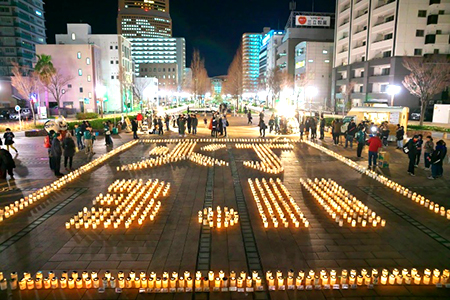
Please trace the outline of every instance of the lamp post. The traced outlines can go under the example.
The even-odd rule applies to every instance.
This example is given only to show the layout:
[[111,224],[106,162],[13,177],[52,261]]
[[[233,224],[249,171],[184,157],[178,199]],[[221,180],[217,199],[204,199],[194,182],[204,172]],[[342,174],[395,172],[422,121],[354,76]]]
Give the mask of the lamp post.
[[397,85],[388,85],[387,89],[387,93],[391,96],[391,106],[394,106],[394,99],[395,95],[399,93],[401,89],[401,87]]
[[307,96],[309,97],[309,108],[310,118],[312,115],[312,101],[313,97],[315,97],[318,93],[318,91],[316,87],[312,86],[308,86],[305,91]]
[[100,111],[101,118],[103,118],[103,106],[104,96],[106,92],[106,87],[102,85],[98,85],[96,88],[96,94],[97,98],[99,101],[101,110]]

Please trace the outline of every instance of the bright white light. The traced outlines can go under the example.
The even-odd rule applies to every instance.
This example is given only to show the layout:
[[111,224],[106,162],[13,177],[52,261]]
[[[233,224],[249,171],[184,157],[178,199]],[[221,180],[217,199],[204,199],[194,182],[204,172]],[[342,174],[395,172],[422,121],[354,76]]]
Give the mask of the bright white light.
[[315,97],[318,93],[318,91],[316,87],[312,86],[308,86],[305,91],[306,95],[309,97]]
[[101,98],[104,97],[104,96],[106,92],[106,87],[102,85],[98,85],[96,88],[96,91],[97,97]]
[[399,93],[401,89],[401,87],[397,85],[388,85],[387,89],[386,90],[387,93],[392,96],[393,95],[395,95]]
[[211,97],[211,93],[209,92],[208,91],[205,95],[206,98],[210,98]]
[[261,99],[266,99],[266,98],[268,94],[266,91],[262,91],[258,92],[258,98]]
[[277,112],[278,114],[287,118],[294,117],[295,113],[295,109],[294,109],[290,106],[286,104],[282,104],[277,107]]

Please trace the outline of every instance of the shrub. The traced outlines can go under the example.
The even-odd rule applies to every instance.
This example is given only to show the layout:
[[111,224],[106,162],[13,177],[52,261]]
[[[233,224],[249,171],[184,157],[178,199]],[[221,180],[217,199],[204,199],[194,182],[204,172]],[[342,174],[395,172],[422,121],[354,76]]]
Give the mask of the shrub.
[[450,128],[439,127],[435,126],[423,125],[424,126],[416,125],[408,125],[408,130],[418,130],[442,132],[450,132]]
[[82,120],[97,119],[98,117],[98,113],[88,112],[90,113],[78,113],[77,112],[76,117],[78,120]]

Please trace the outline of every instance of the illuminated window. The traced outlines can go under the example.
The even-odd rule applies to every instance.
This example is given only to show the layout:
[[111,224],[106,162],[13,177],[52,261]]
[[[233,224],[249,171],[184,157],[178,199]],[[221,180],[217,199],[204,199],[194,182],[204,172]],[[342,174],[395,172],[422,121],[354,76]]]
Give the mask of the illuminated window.
[[81,76],[82,76],[82,70],[80,69],[78,69],[78,75]]
[[90,91],[88,94],[89,99],[90,98],[92,98],[92,93]]
[[77,34],[73,33],[71,35],[72,40],[75,40],[76,39],[76,35]]
[[87,81],[90,82],[91,82],[91,75],[88,75],[87,77]]
[[81,52],[78,52],[77,54],[77,58],[80,59],[81,59]]

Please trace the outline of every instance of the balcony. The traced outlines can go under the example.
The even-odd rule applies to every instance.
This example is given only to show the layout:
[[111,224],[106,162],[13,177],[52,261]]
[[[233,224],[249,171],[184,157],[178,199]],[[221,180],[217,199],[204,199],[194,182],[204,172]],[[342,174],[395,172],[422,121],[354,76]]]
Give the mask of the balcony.
[[388,29],[393,29],[394,25],[394,21],[392,20],[393,21],[383,22],[379,23],[375,25],[372,29],[372,33],[375,33],[390,30]]
[[27,24],[24,23],[14,22],[14,25],[17,27],[19,27],[26,30],[31,31],[32,31],[31,27]]
[[436,35],[434,34],[428,34],[430,35],[426,35],[425,38],[425,44],[434,44],[436,41]]
[[388,0],[387,2],[383,1],[373,10],[373,15],[377,15],[381,14],[385,15],[388,12],[395,9],[396,1],[394,0]]
[[437,24],[438,22],[439,15],[435,14],[436,15],[429,15],[427,18],[427,25]]
[[33,46],[29,45],[29,44],[17,42],[16,45],[18,47],[24,48],[34,51],[34,50]]
[[340,27],[342,27],[348,24],[349,24],[349,20],[347,19],[343,21],[339,26]]
[[18,52],[17,55],[17,56],[27,59],[33,59],[34,57],[34,55],[29,53],[22,52]]
[[390,39],[384,40],[378,40],[372,43],[372,45],[370,45],[370,50],[374,50],[386,48],[391,48],[392,46],[392,42],[393,42],[392,38]]

